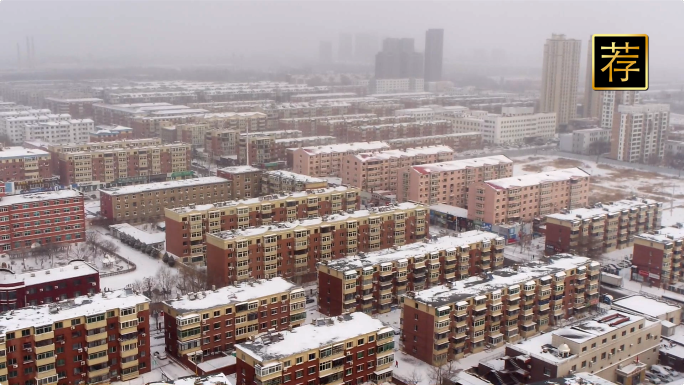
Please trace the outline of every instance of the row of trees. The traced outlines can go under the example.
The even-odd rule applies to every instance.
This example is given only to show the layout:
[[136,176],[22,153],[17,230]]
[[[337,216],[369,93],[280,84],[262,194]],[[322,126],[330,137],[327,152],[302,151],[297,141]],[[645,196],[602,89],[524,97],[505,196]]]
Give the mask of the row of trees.
[[154,276],[147,277],[137,280],[131,284],[131,288],[144,294],[150,298],[153,302],[159,302],[192,292],[208,290],[210,286],[207,279],[207,273],[206,269],[200,267],[178,264],[178,269],[173,269],[164,265],[160,268]]

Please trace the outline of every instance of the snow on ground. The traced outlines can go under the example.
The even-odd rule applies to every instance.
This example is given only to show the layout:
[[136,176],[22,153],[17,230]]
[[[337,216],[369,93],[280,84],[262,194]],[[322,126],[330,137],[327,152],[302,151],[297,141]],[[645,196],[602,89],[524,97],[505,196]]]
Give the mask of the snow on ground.
[[545,241],[545,237],[539,237],[533,239],[530,246],[523,249],[522,250],[520,244],[513,244],[505,246],[504,251],[504,258],[519,262],[526,262],[540,259],[544,255]]

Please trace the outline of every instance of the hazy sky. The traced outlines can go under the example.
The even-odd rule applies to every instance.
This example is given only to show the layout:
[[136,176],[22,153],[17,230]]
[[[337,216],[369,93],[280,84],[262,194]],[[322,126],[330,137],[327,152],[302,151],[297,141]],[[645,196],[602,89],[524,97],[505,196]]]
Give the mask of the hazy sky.
[[157,59],[193,61],[200,64],[207,59],[233,55],[271,54],[312,60],[317,56],[318,40],[334,40],[335,52],[339,32],[374,32],[380,36],[415,37],[417,46],[422,50],[424,31],[429,28],[445,28],[445,60],[455,61],[471,54],[477,48],[490,53],[495,49],[505,50],[509,62],[540,68],[544,41],[553,32],[582,40],[583,53],[590,33],[645,33],[650,35],[650,60],[652,68],[684,68],[684,1],[481,1],[417,2],[373,1],[360,2],[344,1],[250,1],[246,2],[226,1],[51,1],[1,0],[0,5],[0,62],[16,63],[16,42],[20,43],[24,53],[25,35],[34,35],[37,57],[58,56],[131,57],[146,61]]

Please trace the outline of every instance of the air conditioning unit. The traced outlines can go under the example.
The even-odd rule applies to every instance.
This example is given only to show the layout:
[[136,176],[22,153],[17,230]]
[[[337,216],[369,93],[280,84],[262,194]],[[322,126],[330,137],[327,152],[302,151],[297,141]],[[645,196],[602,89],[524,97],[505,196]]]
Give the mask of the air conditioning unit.
[[16,369],[17,367],[18,369],[18,365],[16,364],[12,365],[12,367]]
[[57,285],[53,288],[58,289],[59,289],[59,285],[58,287]]
[[71,330],[74,330],[75,328],[75,326],[71,326]]
[[84,366],[85,365],[85,361],[81,361],[81,365]]
[[60,344],[64,345],[65,343],[65,341],[60,341]]
[[142,336],[145,337],[146,337],[146,333],[142,333]]
[[117,376],[116,378],[117,380],[121,378],[121,376]]
[[85,371],[84,373],[81,373],[82,378],[83,377],[87,376],[86,375]]
[[208,332],[206,331],[205,330],[202,334],[206,336]]
[[39,292],[43,292],[44,291],[43,288],[38,289],[41,291]]
[[96,282],[92,282],[91,284],[92,286],[96,286]]
[[79,354],[80,353],[83,352],[83,349],[78,349]]

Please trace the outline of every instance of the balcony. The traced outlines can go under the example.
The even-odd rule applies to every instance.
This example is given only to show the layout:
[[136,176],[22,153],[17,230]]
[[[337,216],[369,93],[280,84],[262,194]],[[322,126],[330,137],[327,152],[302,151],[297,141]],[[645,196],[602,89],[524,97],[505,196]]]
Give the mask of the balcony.
[[107,338],[107,334],[106,330],[102,329],[99,333],[88,335],[86,335],[86,342],[90,343],[91,342],[99,340],[106,339]]
[[[91,378],[97,377],[105,375],[109,372],[110,368],[107,366],[103,367],[103,368],[95,370],[88,370],[88,377]],[[136,361],[135,361],[136,363],[138,362]]]
[[139,376],[139,372],[137,371],[133,371],[135,372],[132,372],[124,374],[121,375],[121,381],[127,381],[138,377]]
[[138,360],[137,359],[126,362],[122,362],[121,365],[121,369],[124,369],[139,365],[138,364]]
[[89,366],[93,366],[99,364],[105,363],[108,361],[108,357],[105,353],[105,355],[91,359],[89,357],[87,360],[87,365]]
[[[127,357],[135,355],[139,354],[138,353],[138,349],[136,345],[136,348],[123,351],[120,352],[120,356],[123,357]],[[105,345],[106,347],[106,344]]]

